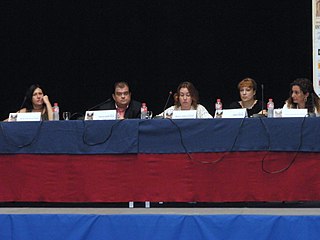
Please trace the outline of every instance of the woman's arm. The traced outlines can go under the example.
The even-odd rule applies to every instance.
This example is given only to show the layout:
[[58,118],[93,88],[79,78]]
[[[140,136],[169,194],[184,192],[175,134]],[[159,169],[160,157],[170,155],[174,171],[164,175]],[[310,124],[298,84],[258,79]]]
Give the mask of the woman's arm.
[[48,120],[53,120],[53,111],[52,106],[47,95],[44,95],[43,97],[43,101],[46,106],[47,116],[48,114]]

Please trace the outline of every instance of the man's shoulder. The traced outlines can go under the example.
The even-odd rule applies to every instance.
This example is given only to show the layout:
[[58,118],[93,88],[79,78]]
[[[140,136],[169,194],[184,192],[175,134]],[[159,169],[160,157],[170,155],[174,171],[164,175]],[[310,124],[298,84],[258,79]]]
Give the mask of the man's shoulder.
[[131,100],[130,105],[135,108],[139,108],[139,110],[141,106],[141,102],[135,100]]

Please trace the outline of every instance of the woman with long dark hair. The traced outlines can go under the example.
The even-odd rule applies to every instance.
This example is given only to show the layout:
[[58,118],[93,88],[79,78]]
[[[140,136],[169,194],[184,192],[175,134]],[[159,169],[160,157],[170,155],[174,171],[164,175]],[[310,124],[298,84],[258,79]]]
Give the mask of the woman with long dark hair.
[[34,84],[29,87],[29,88],[26,93],[24,102],[23,106],[24,107],[17,112],[23,113],[26,112],[41,112],[41,119],[44,120],[53,120],[53,115],[52,106],[47,95],[45,95],[43,89],[38,84]]
[[305,78],[299,78],[295,80],[290,84],[290,88],[289,98],[287,99],[285,104],[283,108],[288,109],[308,109],[309,114],[310,113],[314,113],[319,116],[320,112],[320,100],[316,93],[314,91],[312,83],[309,79]]

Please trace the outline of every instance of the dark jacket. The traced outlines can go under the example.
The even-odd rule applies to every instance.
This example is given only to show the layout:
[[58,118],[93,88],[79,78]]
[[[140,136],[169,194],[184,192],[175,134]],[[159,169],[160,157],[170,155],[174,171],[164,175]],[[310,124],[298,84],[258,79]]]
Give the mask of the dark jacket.
[[[125,112],[125,116],[124,114],[125,119],[129,119],[140,118],[141,104],[140,102],[136,101],[131,99],[130,103],[128,107]],[[115,103],[113,99],[110,99],[110,101],[108,101],[97,108],[99,110],[115,110],[116,108]]]
[[[250,118],[253,114],[257,114],[262,110],[262,106],[261,101],[258,100],[254,106],[250,109],[247,109],[248,118],[249,116]],[[229,108],[231,109],[242,108],[240,104],[238,103],[240,102],[235,102],[231,103]]]

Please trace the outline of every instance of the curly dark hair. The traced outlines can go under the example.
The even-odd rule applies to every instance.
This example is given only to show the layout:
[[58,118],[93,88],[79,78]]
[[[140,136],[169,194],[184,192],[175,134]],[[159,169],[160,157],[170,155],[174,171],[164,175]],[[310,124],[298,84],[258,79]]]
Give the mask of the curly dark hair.
[[293,102],[292,95],[292,87],[295,86],[299,86],[301,91],[305,94],[309,93],[309,94],[306,101],[305,106],[308,110],[308,112],[313,113],[314,113],[315,109],[313,108],[316,108],[317,112],[320,112],[320,100],[316,93],[314,91],[312,82],[309,79],[305,78],[297,78],[290,84],[290,88],[289,97],[287,100],[287,104],[289,108],[297,108],[297,104]]

